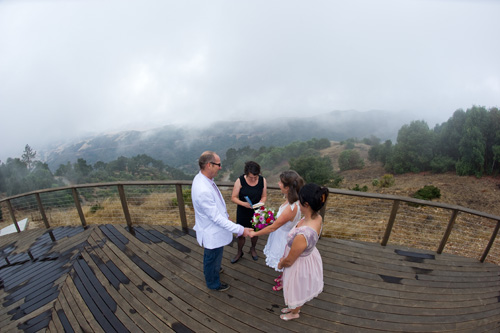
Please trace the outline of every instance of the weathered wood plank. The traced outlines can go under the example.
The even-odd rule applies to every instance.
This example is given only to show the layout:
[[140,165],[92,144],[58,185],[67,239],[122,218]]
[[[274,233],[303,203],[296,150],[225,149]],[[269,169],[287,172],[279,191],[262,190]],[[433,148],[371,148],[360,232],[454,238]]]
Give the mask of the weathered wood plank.
[[[21,245],[29,254],[20,250],[20,234],[5,240],[0,236],[0,255],[5,259],[0,267],[0,302],[0,331],[43,330],[54,332],[155,331],[159,332],[178,331],[249,332],[253,331],[294,332],[308,331],[365,332],[379,331],[388,332],[428,332],[432,331],[475,332],[496,332],[500,330],[500,267],[472,259],[391,245],[383,247],[378,244],[322,238],[317,245],[323,258],[325,287],[322,293],[303,307],[300,319],[289,322],[279,320],[279,309],[284,306],[282,292],[272,292],[273,279],[279,274],[265,265],[265,257],[262,252],[268,237],[261,237],[257,245],[260,260],[254,261],[247,253],[250,244],[245,245],[245,256],[235,265],[230,264],[230,260],[236,253],[236,242],[226,246],[224,251],[222,280],[230,284],[232,289],[222,293],[206,289],[202,270],[203,250],[198,244],[191,229],[186,234],[179,227],[139,225],[131,229],[124,226],[93,226],[85,230],[67,227],[27,235],[31,243]],[[47,295],[52,293],[56,298],[40,308],[30,308]],[[28,315],[20,316],[25,308]],[[9,257],[15,264],[8,264]]]
[[[166,332],[171,330],[167,323],[161,320],[162,315],[167,315],[162,312],[148,308],[152,301],[148,297],[143,290],[138,289],[136,285],[132,284],[130,280],[125,284],[121,284],[117,290],[121,297],[123,297],[131,307],[127,309],[129,313],[135,313],[143,317],[149,325],[153,326],[157,331]],[[112,250],[108,248],[106,244],[100,242],[101,238],[94,234],[91,241],[102,245],[93,247],[93,252],[97,254],[102,260],[107,262],[108,260],[113,262],[120,267],[124,274],[128,276],[131,272],[127,266],[122,262],[120,258],[115,255]],[[123,304],[125,308],[127,304]],[[126,308],[123,312],[127,312]]]
[[157,330],[146,321],[137,311],[134,306],[130,304],[128,299],[122,296],[118,291],[109,281],[104,275],[96,264],[94,259],[85,251],[82,255],[89,265],[94,271],[100,282],[109,294],[115,301],[117,305],[117,310],[115,314],[126,327],[129,331],[141,330],[145,332],[153,332]]

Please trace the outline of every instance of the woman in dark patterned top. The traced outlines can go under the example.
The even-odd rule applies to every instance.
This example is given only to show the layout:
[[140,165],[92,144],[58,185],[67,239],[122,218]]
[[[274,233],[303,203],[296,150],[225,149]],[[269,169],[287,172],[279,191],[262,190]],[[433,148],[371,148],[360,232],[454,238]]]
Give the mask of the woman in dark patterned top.
[[[251,205],[247,201],[245,197],[248,197],[252,204],[262,203],[264,204],[267,198],[267,184],[265,178],[259,173],[261,172],[259,164],[253,161],[249,161],[245,163],[244,174],[238,178],[235,182],[232,194],[231,201],[237,204],[237,215],[236,222],[244,227],[253,228],[251,222],[254,214],[254,210]],[[231,261],[234,265],[243,255],[243,247],[245,243],[245,237],[238,237],[238,251],[236,255]],[[255,248],[258,238],[254,236],[251,240],[251,247],[249,252],[254,260],[258,260],[258,257]]]

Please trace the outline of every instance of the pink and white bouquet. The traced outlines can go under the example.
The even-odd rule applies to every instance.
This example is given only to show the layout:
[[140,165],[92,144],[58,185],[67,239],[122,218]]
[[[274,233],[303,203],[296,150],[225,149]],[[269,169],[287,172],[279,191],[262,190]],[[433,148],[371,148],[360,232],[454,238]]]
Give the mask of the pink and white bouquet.
[[276,220],[275,213],[276,212],[272,209],[264,207],[266,206],[262,206],[256,209],[252,220],[252,226],[254,227],[255,231],[261,230],[270,225]]

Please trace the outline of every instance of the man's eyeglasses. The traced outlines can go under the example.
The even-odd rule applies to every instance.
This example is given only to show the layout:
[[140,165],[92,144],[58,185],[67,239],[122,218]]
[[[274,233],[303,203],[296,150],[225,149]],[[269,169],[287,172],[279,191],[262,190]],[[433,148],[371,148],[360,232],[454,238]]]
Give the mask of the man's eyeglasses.
[[222,167],[221,163],[210,162],[210,164],[218,166],[220,169]]

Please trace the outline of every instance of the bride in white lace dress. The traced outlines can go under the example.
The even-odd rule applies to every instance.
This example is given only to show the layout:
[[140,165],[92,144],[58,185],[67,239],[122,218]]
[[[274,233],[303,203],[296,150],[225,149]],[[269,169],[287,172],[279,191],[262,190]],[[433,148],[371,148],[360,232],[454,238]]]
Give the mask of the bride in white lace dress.
[[[273,224],[259,231],[250,233],[250,237],[270,234],[266,245],[264,249],[264,253],[266,257],[266,265],[275,269],[277,271],[281,273],[282,269],[278,269],[278,264],[284,253],[287,240],[287,236],[290,230],[297,224],[301,217],[300,206],[298,202],[298,193],[304,184],[303,179],[294,170],[285,171],[280,174],[280,180],[278,184],[285,198],[285,202],[280,206],[276,220]],[[276,284],[272,289],[277,291],[282,289],[282,280],[281,275],[275,279]]]

